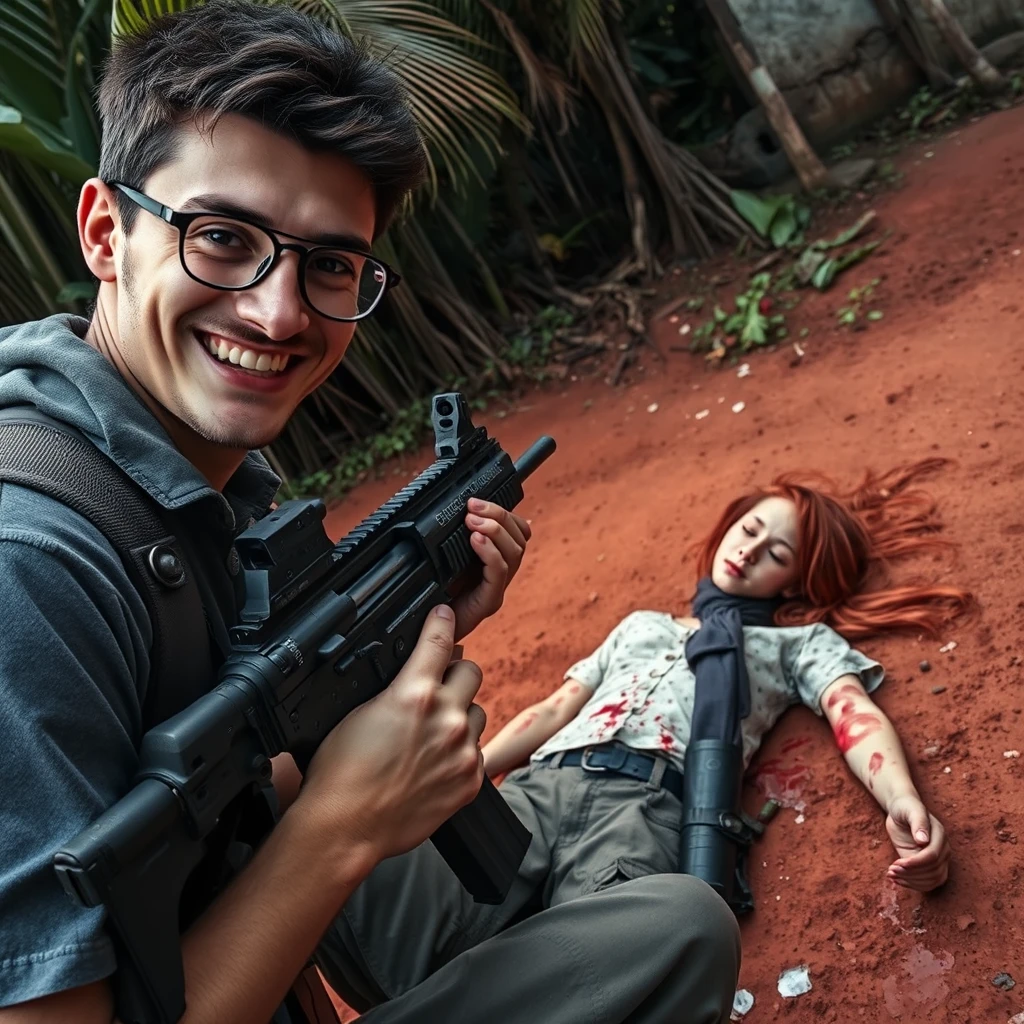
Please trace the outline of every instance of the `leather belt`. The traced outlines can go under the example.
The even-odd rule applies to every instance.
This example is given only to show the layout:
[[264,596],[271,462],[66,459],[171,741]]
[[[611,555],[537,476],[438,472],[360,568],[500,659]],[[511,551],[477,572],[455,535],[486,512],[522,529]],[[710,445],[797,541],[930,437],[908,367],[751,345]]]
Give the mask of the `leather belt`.
[[[610,743],[571,750],[563,754],[557,767],[580,767],[586,772],[614,774],[634,778],[645,783],[649,780],[660,758],[634,751],[619,743]],[[682,802],[683,796],[683,774],[669,765],[662,776],[661,787],[671,792]],[[547,765],[559,755],[555,754],[541,761]]]

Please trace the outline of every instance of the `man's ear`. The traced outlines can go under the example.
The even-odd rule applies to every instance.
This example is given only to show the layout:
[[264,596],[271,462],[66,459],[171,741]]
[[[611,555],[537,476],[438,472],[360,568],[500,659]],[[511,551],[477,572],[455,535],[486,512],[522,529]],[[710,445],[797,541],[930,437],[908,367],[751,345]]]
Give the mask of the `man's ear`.
[[91,178],[82,186],[77,213],[77,222],[81,247],[85,261],[92,274],[102,282],[114,282],[117,278],[117,267],[115,257],[115,247],[120,242],[121,224],[113,193],[100,178]]

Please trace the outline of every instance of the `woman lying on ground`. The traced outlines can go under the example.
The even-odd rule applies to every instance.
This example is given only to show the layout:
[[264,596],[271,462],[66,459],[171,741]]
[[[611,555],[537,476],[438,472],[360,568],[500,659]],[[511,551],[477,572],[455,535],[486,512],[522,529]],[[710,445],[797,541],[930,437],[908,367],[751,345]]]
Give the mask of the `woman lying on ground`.
[[[950,851],[942,824],[927,809],[912,780],[895,728],[869,696],[883,681],[883,668],[847,643],[899,629],[934,634],[943,623],[970,606],[969,594],[947,586],[892,586],[887,566],[896,559],[938,546],[933,505],[922,493],[905,489],[911,481],[943,464],[934,458],[864,482],[851,493],[839,496],[825,480],[811,488],[790,475],[730,503],[709,536],[695,547],[699,583],[690,618],[659,611],[636,611],[625,618],[592,655],[570,667],[560,690],[517,715],[483,749],[487,774],[494,778],[530,760],[530,765],[507,776],[501,790],[523,789],[553,822],[594,800],[585,829],[577,816],[570,825],[555,824],[564,842],[552,843],[553,861],[574,859],[597,839],[611,844],[577,860],[613,873],[612,851],[620,851],[619,872],[677,870],[685,772],[694,770],[691,727],[703,720],[702,736],[714,734],[714,695],[740,685],[739,712],[731,721],[743,759],[734,778],[735,786],[766,734],[790,704],[802,703],[827,719],[848,766],[886,812],[886,827],[896,854],[887,876],[904,887],[927,892],[946,881]],[[701,700],[702,672],[711,677]],[[597,806],[604,808],[609,820],[597,821]],[[722,745],[711,744],[710,756],[718,758]]]
[[[882,680],[882,668],[844,641],[900,628],[930,632],[969,604],[968,594],[948,587],[891,587],[884,577],[886,561],[936,546],[931,506],[905,486],[942,462],[934,460],[866,482],[852,494],[837,498],[788,478],[732,502],[698,552],[699,585],[691,619],[653,611],[634,612],[618,625],[595,653],[571,668],[560,691],[514,718],[483,750],[486,771],[495,777],[532,760],[505,778],[500,792],[534,837],[503,904],[475,904],[430,843],[381,863],[354,893],[320,945],[317,961],[335,990],[371,1024],[404,1024],[424,1020],[512,1024],[658,1024],[685,1019],[690,1024],[721,1024],[729,1019],[739,968],[739,938],[735,915],[705,882],[704,868],[721,870],[716,855],[732,856],[725,878],[731,887],[737,850],[719,826],[735,824],[741,774],[763,737],[789,705],[802,702],[828,717],[848,764],[888,813],[887,825],[897,856],[888,873],[899,884],[927,891],[946,880],[949,851],[942,825],[927,810],[912,782],[895,730],[868,695]],[[686,832],[691,863],[681,860],[682,799],[698,797]]]

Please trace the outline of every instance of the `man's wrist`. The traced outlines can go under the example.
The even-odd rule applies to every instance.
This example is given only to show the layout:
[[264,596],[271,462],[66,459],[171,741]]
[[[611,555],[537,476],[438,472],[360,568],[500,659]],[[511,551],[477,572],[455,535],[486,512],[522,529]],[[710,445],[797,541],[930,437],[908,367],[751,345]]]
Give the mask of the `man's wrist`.
[[316,855],[311,859],[326,873],[325,882],[344,898],[366,878],[383,858],[372,838],[353,823],[347,826],[343,816],[332,814],[328,817],[318,803],[301,793],[282,818],[277,829],[285,829],[287,841]]

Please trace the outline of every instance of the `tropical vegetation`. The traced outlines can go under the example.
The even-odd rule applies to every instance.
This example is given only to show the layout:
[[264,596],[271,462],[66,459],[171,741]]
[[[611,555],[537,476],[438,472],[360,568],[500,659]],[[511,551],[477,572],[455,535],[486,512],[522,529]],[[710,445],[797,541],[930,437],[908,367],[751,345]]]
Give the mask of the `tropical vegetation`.
[[[598,280],[646,281],[662,271],[665,259],[707,255],[717,241],[733,241],[748,230],[725,188],[694,155],[692,146],[711,143],[744,104],[695,5],[649,0],[282,0],[367,43],[393,64],[406,83],[426,138],[431,178],[409,212],[378,244],[381,256],[401,269],[406,284],[394,291],[382,315],[360,325],[351,353],[333,379],[310,398],[271,454],[277,466],[291,477],[303,477],[341,459],[350,439],[364,436],[412,407],[434,388],[500,382],[511,375],[532,323]],[[99,69],[112,40],[160,13],[184,8],[196,0],[5,0],[0,7],[0,324],[32,319],[62,310],[86,312],[94,290],[79,256],[75,223],[77,190],[97,165],[99,130],[93,100]]]

